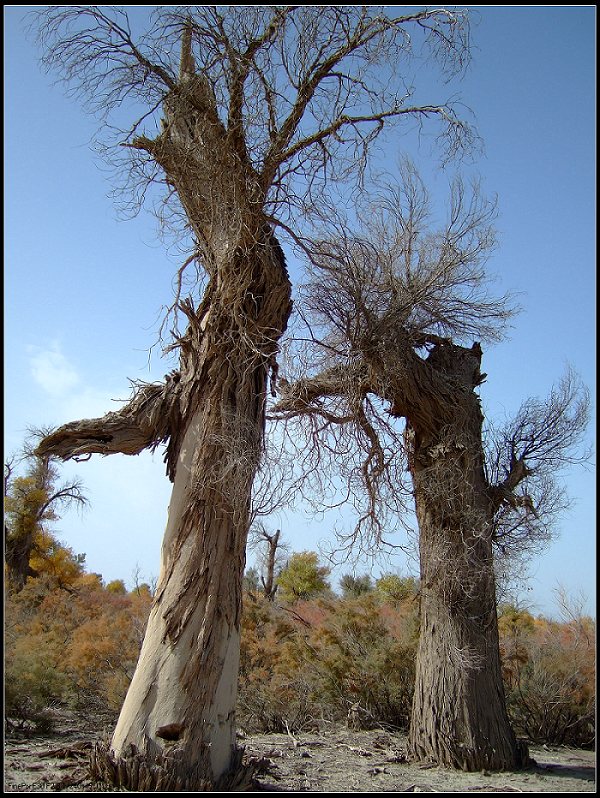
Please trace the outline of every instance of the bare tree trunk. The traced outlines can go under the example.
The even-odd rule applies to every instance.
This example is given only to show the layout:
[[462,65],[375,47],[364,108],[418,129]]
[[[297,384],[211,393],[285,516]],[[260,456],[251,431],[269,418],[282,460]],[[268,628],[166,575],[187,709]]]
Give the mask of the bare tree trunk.
[[[236,397],[245,404],[244,412],[228,419],[219,400],[221,385],[215,383],[189,424],[182,442],[163,545],[160,578],[138,665],[113,736],[109,757],[118,768],[109,781],[123,783],[116,774],[125,767],[127,774],[126,787],[137,790],[162,789],[194,790],[207,789],[237,765],[234,716],[238,672],[241,599],[240,587],[245,557],[249,487],[257,457],[257,441],[246,441],[246,461],[239,465],[232,463],[233,452],[224,445],[228,431],[222,425],[245,423],[261,430],[260,410],[256,396]],[[235,491],[247,497],[239,507]],[[142,781],[139,772],[142,761],[146,765]]]
[[210,283],[201,306],[196,311],[190,302],[182,305],[190,324],[180,342],[181,370],[170,375],[163,385],[141,386],[127,406],[102,418],[69,423],[42,440],[38,452],[68,458],[99,453],[135,453],[167,441],[167,471],[174,482],[156,594],[138,664],[110,746],[96,746],[91,769],[96,778],[136,791],[177,790],[197,791],[235,786],[244,776],[235,739],[235,707],[238,670],[241,594],[252,485],[263,449],[267,380],[275,365],[277,343],[286,326],[291,308],[289,278],[277,240],[263,227],[264,236],[244,253],[234,249],[233,262],[223,263],[219,275],[228,269],[239,277]]
[[[97,7],[51,8],[40,28],[48,62],[103,110],[117,109],[126,98],[140,98],[147,112],[130,127],[124,143],[132,151],[132,173],[148,180],[158,166],[170,192],[176,193],[194,242],[194,254],[178,272],[177,306],[191,322],[185,335],[176,341],[181,350],[181,368],[161,386],[145,386],[121,412],[63,427],[44,441],[41,447],[66,458],[94,453],[135,453],[168,441],[167,470],[175,480],[157,593],[139,663],[110,748],[96,750],[94,768],[107,781],[139,790],[199,790],[219,784],[236,763],[233,720],[239,627],[240,595],[251,488],[262,444],[266,383],[290,309],[290,287],[281,252],[267,225],[268,213],[305,212],[322,178],[324,190],[335,158],[339,176],[362,175],[370,145],[389,122],[434,115],[447,124],[453,148],[469,138],[468,129],[447,106],[406,106],[403,85],[370,89],[365,71],[377,70],[398,45],[410,54],[405,27],[417,22],[437,56],[441,36],[444,68],[462,68],[468,49],[466,18],[444,9],[394,19],[362,9],[293,18],[299,7],[290,6],[265,13],[223,15],[217,8],[173,11],[135,46],[125,13],[118,11],[117,21]],[[196,261],[210,280],[199,310],[189,301],[180,302],[188,265]],[[180,70],[176,79],[163,46],[181,30]],[[162,102],[161,132],[150,139],[153,116]],[[288,75],[286,62],[299,66]],[[363,97],[371,112],[359,108]]]
[[[484,471],[481,433],[483,418],[477,397],[472,391],[457,389],[453,419],[449,424],[447,415],[435,434],[424,435],[409,424],[407,430],[420,539],[421,583],[420,635],[409,743],[411,755],[415,758],[470,771],[484,769],[497,770],[521,768],[527,761],[527,748],[516,740],[506,712],[500,661],[488,491]],[[444,369],[447,378],[455,356],[468,351],[457,347],[446,347]]]
[[261,580],[265,597],[270,601],[274,600],[277,589],[277,585],[275,579],[275,569],[278,545],[281,532],[279,529],[271,536],[265,531],[263,531],[263,539],[267,542],[268,546],[266,568],[266,577],[262,575]]
[[97,751],[98,770],[103,778],[134,790],[200,790],[231,786],[239,775],[240,752],[236,749],[235,708],[238,676],[241,596],[252,484],[262,451],[267,381],[278,339],[287,322],[290,308],[287,272],[273,249],[260,245],[270,256],[270,268],[258,270],[252,298],[256,312],[243,316],[247,325],[242,339],[229,314],[233,306],[214,294],[190,327],[182,344],[181,403],[195,408],[176,445],[176,460],[170,452],[175,477],[162,553],[160,578],[138,665],[108,751]]
[[15,539],[11,539],[9,531],[5,523],[5,541],[4,558],[7,569],[8,582],[11,588],[16,592],[21,591],[24,587],[29,576],[38,576],[37,572],[30,566],[30,559],[34,544],[34,535],[33,531]]

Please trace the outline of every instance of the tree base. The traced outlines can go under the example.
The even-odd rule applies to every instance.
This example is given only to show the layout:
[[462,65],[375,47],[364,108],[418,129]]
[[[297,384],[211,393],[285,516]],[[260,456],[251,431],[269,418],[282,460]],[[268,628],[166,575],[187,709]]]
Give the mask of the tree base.
[[520,770],[537,765],[534,759],[529,756],[529,747],[527,741],[524,739],[520,738],[516,740],[517,761],[517,765],[516,769]]
[[215,781],[207,773],[206,766],[201,757],[200,763],[192,768],[183,768],[174,756],[166,755],[146,755],[141,753],[132,745],[127,757],[116,757],[107,743],[96,743],[92,750],[90,765],[91,778],[111,786],[137,792],[158,792],[245,791],[254,788],[256,776],[265,769],[262,759],[252,757],[244,759],[244,748],[237,748],[233,754],[231,768]]
[[462,770],[466,772],[477,772],[483,770],[495,772],[522,770],[535,765],[535,760],[530,758],[528,744],[524,739],[517,739],[511,756],[503,756],[494,750],[488,751],[478,751],[469,749],[465,746],[444,746],[442,750],[437,750],[435,754],[428,753],[419,745],[411,745],[410,759],[416,762],[427,762],[443,767]]

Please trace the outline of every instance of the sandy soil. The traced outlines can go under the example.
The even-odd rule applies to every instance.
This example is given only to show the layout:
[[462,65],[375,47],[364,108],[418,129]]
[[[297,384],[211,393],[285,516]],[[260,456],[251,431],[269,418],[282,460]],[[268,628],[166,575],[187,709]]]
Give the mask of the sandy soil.
[[[329,731],[296,735],[277,734],[248,736],[240,739],[248,756],[262,758],[266,770],[257,777],[256,792],[520,792],[595,792],[595,752],[560,747],[532,746],[530,752],[536,764],[525,771],[497,773],[466,773],[408,763],[404,755],[405,738],[383,731],[354,731],[338,727]],[[70,716],[62,718],[57,732],[43,736],[8,735],[5,741],[4,792],[104,792],[106,788],[90,782],[87,773],[87,762],[92,741],[105,735],[107,728],[93,730],[92,720]]]

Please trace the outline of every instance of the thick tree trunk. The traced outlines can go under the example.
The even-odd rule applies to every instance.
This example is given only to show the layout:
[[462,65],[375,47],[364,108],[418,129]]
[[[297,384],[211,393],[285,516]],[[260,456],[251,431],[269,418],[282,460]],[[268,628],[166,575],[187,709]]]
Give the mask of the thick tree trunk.
[[[435,336],[428,336],[427,344],[435,344],[425,361],[413,349],[408,337],[398,333],[392,340],[364,351],[364,362],[347,369],[335,367],[289,386],[276,407],[276,412],[294,414],[310,413],[311,404],[322,397],[346,396],[349,384],[361,397],[373,392],[390,403],[390,415],[406,418],[406,448],[413,484],[420,543],[421,577],[421,623],[409,744],[413,758],[468,770],[520,768],[528,762],[527,746],[515,738],[506,710],[500,661],[492,546],[492,520],[498,505],[498,489],[489,486],[485,477],[482,438],[483,416],[475,389],[482,381],[480,344],[465,348]],[[380,352],[392,353],[387,360]]]
[[[245,454],[247,461],[240,467],[231,460],[236,455],[223,444],[231,431],[223,428],[223,408],[216,399],[217,384],[191,419],[181,447],[163,546],[160,578],[139,661],[113,736],[108,757],[116,767],[112,774],[108,768],[109,780],[135,790],[209,790],[237,765],[234,717],[238,671],[241,598],[240,586],[244,565],[249,489],[256,457],[256,442],[248,442]],[[246,422],[260,428],[261,418],[256,416],[257,396],[246,398]],[[240,507],[235,492],[246,496]],[[124,785],[121,770],[127,774]]]
[[[506,711],[500,663],[488,489],[484,474],[481,430],[483,419],[478,399],[460,375],[457,385],[455,409],[441,420],[435,432],[430,425],[426,435],[408,424],[407,430],[420,539],[421,581],[420,635],[409,743],[410,753],[415,758],[470,771],[484,769],[497,770],[521,768],[527,761],[527,749],[514,736]],[[446,376],[452,371],[453,356],[470,351],[454,347],[448,349],[445,366]]]
[[27,581],[28,576],[37,576],[37,572],[30,567],[30,559],[34,544],[34,536],[33,532],[29,532],[15,539],[10,537],[10,534],[5,523],[5,544],[4,557],[7,568],[8,583],[11,589],[17,592],[23,589]]
[[[224,282],[223,293],[209,288],[209,299],[195,316],[187,308],[192,322],[182,343],[182,369],[178,385],[181,416],[190,420],[180,427],[184,434],[172,434],[169,458],[174,480],[157,590],[139,661],[109,748],[96,750],[94,767],[101,778],[133,790],[202,790],[233,787],[241,776],[241,752],[236,749],[235,709],[239,659],[241,594],[252,485],[262,451],[267,383],[279,336],[284,331],[290,309],[289,283],[285,266],[273,244],[261,243],[253,271],[256,277],[251,294],[251,305],[239,317],[245,329],[235,328],[242,298]],[[249,264],[237,263],[243,271]]]
[[139,661],[110,745],[95,748],[92,771],[107,782],[136,791],[197,791],[235,786],[241,759],[235,743],[235,704],[238,667],[241,594],[252,485],[263,447],[267,379],[276,368],[277,345],[289,318],[291,288],[283,254],[263,214],[267,189],[250,162],[241,125],[235,114],[223,124],[211,82],[204,72],[196,73],[192,49],[192,29],[188,24],[183,31],[179,81],[164,99],[162,132],[154,139],[139,135],[128,146],[146,152],[163,169],[167,182],[176,190],[195,240],[196,254],[210,280],[199,308],[188,299],[176,304],[190,321],[186,333],[175,342],[180,351],[180,368],[160,386],[143,386],[123,410],[100,419],[66,425],[44,440],[41,448],[65,458],[97,452],[133,454],[167,441],[167,472],[174,481],[158,586]]
[[67,458],[120,452],[130,454],[167,442],[167,471],[174,483],[162,553],[159,581],[138,664],[110,745],[97,745],[92,759],[92,774],[106,782],[135,791],[232,789],[249,775],[240,768],[241,752],[236,748],[235,709],[238,670],[241,598],[252,485],[263,449],[267,381],[274,368],[278,341],[286,326],[291,308],[290,284],[283,256],[275,238],[264,226],[255,246],[243,252],[232,248],[231,260],[223,262],[197,311],[190,302],[181,306],[191,323],[180,342],[181,370],[168,376],[164,384],[140,386],[131,401],[119,411],[100,418],[69,423],[42,440],[38,452]]

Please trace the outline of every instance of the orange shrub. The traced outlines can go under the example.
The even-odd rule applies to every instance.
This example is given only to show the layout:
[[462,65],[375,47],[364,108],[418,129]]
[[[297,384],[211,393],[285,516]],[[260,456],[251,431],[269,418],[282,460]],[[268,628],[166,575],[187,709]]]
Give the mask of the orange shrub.
[[58,588],[53,577],[31,578],[20,592],[8,596],[6,602],[7,621],[5,675],[8,714],[24,719],[42,719],[44,709],[54,704],[67,704],[78,707],[99,706],[117,710],[121,705],[138,657],[142,634],[151,601],[150,595],[120,595],[105,589],[98,574],[85,574],[73,581],[68,590]]
[[[326,720],[346,721],[350,707],[357,706],[362,725],[385,724],[395,727],[407,727],[414,677],[415,627],[411,609],[391,607],[374,594],[368,593],[356,599],[326,599],[298,602],[292,607],[278,607],[269,602],[249,598],[245,605],[242,638],[239,715],[246,728],[264,731],[296,730]],[[401,629],[407,634],[401,638],[394,634]]]
[[500,615],[501,650],[508,709],[516,731],[536,742],[592,747],[595,741],[595,623],[591,618],[581,617],[560,623],[542,618],[534,618],[528,613],[508,608]]

